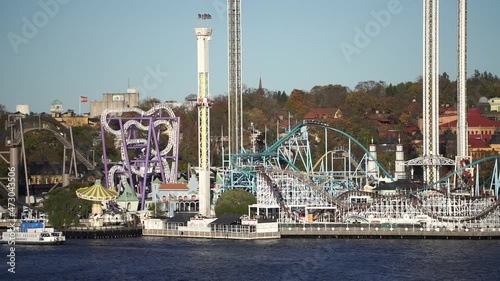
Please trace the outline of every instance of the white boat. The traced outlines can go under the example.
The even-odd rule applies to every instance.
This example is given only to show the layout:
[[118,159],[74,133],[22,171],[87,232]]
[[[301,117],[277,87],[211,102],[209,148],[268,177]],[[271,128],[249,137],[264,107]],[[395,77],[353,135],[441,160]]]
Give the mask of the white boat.
[[22,219],[19,227],[15,227],[14,229],[9,229],[5,232],[2,233],[2,243],[11,245],[26,244],[49,245],[61,244],[65,242],[65,237],[62,232],[55,231],[55,228],[46,228],[45,225],[46,219]]

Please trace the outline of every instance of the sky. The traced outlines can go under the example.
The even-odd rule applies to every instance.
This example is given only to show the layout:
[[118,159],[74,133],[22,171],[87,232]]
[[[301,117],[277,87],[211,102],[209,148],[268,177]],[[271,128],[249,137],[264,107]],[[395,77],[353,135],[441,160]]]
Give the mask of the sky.
[[[141,99],[151,97],[182,102],[186,96],[197,92],[196,39],[193,28],[207,25],[213,29],[210,45],[210,96],[227,95],[227,17],[226,0],[1,0],[0,6],[0,102],[11,112],[15,111],[16,104],[28,104],[34,113],[49,112],[51,102],[56,99],[62,100],[64,108],[84,112],[90,112],[90,103],[79,103],[79,96],[87,96],[89,100],[101,100],[103,93],[125,92],[129,85],[140,89]],[[264,87],[273,91],[286,91],[287,95],[294,89],[309,90],[316,85],[339,84],[354,88],[358,82],[371,80],[395,83],[417,80],[422,74],[422,0],[242,0],[242,73],[244,86],[257,88],[260,76]],[[500,16],[500,0],[477,0],[468,2],[468,60],[467,69],[469,76],[476,69],[500,75]],[[457,65],[457,0],[442,0],[440,4],[440,72],[447,72],[451,79],[456,79]],[[213,19],[203,22],[197,18],[200,13],[210,13]]]

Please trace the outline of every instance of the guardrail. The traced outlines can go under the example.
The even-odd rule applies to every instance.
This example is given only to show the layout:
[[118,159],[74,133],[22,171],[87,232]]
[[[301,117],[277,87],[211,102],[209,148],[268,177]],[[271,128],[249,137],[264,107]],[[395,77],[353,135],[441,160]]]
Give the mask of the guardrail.
[[62,230],[65,231],[106,231],[123,230],[138,229],[142,229],[142,227],[141,226],[137,227],[114,226],[105,226],[99,227],[81,226],[83,227],[77,226],[79,227],[69,227]]
[[280,225],[280,232],[282,237],[293,236],[309,236],[332,237],[384,238],[385,237],[416,238],[456,238],[486,238],[491,239],[496,238],[500,238],[500,226],[481,228],[452,228],[438,227],[428,228],[417,225],[400,227],[373,225],[364,226],[344,225],[313,225]]
[[265,232],[261,233],[253,232],[225,232],[209,231],[211,232],[203,231],[184,231],[161,229],[143,229],[143,236],[155,236],[174,237],[197,238],[229,239],[243,240],[258,239],[273,239],[280,238],[280,232]]

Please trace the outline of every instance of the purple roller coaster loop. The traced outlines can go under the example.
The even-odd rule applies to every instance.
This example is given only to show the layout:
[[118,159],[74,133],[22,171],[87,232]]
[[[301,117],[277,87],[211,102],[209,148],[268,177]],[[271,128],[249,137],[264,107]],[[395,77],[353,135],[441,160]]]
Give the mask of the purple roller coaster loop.
[[[179,121],[179,117],[162,117],[160,112],[160,116],[122,117],[106,116],[106,122],[117,121],[120,129],[120,136],[123,148],[122,161],[125,168],[117,173],[127,174],[130,185],[140,193],[141,201],[141,211],[145,206],[148,171],[150,166],[158,165],[162,182],[166,183],[168,181],[175,182],[178,168]],[[166,155],[160,155],[161,151],[160,143],[161,127],[155,128],[154,122],[158,120],[165,120],[177,125],[172,127],[175,131],[175,144],[171,151]],[[126,129],[124,124],[133,120],[141,124],[147,123],[147,138],[144,143],[127,143],[127,139],[137,139],[137,128],[134,124]],[[114,179],[109,179],[109,167],[108,154],[106,150],[105,131],[103,126],[101,126],[101,131],[103,147],[103,159],[106,184],[109,187]],[[145,154],[130,160],[129,151],[132,150],[140,151],[145,148]],[[167,178],[165,170],[164,161],[170,164],[171,168],[170,173],[170,178]],[[133,169],[137,170],[144,169],[144,176],[136,175],[137,180],[134,180]],[[152,148],[157,152],[156,155],[151,155]],[[152,169],[151,178],[153,181],[154,173],[154,169]]]

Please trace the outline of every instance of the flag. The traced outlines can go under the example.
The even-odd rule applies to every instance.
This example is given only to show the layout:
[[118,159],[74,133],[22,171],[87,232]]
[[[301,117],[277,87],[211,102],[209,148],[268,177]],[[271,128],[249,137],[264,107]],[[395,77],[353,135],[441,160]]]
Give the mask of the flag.
[[80,96],[80,102],[86,103],[87,101],[88,103],[88,100],[87,96]]
[[207,20],[205,19],[210,19],[212,18],[210,14],[198,14],[198,19]]

